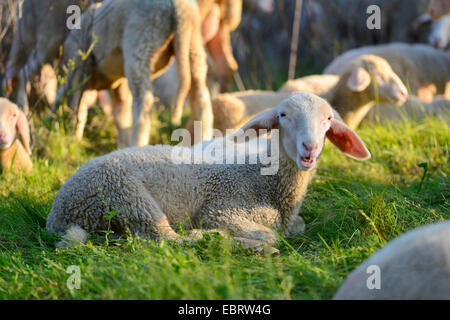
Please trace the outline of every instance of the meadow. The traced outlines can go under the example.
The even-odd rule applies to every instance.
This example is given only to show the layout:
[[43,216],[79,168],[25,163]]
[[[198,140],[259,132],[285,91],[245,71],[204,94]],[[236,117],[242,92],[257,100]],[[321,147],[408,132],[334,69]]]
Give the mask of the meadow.
[[[31,174],[4,171],[0,177],[0,299],[330,299],[348,274],[360,263],[391,239],[415,227],[450,218],[450,165],[450,131],[447,123],[441,119],[428,118],[418,123],[413,121],[393,123],[382,126],[366,122],[357,130],[372,153],[372,160],[365,162],[358,162],[344,156],[328,143],[319,162],[319,168],[300,211],[306,222],[305,234],[281,240],[279,247],[281,252],[279,256],[261,256],[245,250],[233,251],[229,242],[217,235],[204,235],[204,239],[194,244],[176,244],[165,241],[157,242],[130,237],[123,239],[113,239],[108,231],[94,238],[85,245],[69,249],[55,249],[56,235],[46,233],[45,220],[56,194],[66,179],[88,160],[115,149],[115,134],[112,120],[97,109],[91,109],[86,136],[82,143],[77,143],[58,117],[52,121],[43,117],[35,117],[34,168]],[[170,130],[167,112],[154,112],[152,143],[168,143]],[[70,275],[66,270],[71,265],[79,266],[81,273],[81,289],[68,289],[66,282]]]

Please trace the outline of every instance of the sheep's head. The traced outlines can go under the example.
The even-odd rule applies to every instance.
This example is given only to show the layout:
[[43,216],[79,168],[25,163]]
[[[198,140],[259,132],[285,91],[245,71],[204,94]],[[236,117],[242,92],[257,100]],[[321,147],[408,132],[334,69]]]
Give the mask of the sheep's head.
[[27,120],[25,115],[16,105],[12,103],[8,100],[4,98],[0,98],[0,149],[4,150],[10,148],[17,138],[17,134],[19,134],[22,140],[23,145],[25,149],[28,153],[32,153],[31,152],[29,144],[30,139],[29,128]]
[[371,157],[370,153],[359,136],[341,121],[340,117],[325,100],[313,94],[304,92],[298,92],[287,98],[276,107],[255,117],[242,127],[239,132],[244,132],[249,129],[253,129],[257,131],[260,129],[271,129],[278,128],[280,131],[280,140],[282,148],[290,159],[295,162],[300,170],[312,170],[316,165],[324,146],[325,138],[326,137],[345,154],[359,160],[365,160]]
[[401,106],[406,100],[408,96],[408,91],[402,81],[392,69],[391,65],[384,59],[380,57],[372,55],[363,55],[354,61],[343,79],[346,81],[346,85],[351,92],[366,96],[367,102],[374,101],[378,101],[382,103],[393,103]]

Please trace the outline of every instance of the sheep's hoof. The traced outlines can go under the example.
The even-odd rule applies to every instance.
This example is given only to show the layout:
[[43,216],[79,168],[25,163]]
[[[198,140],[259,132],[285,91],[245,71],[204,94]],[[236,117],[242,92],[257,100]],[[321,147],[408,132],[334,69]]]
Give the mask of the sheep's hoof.
[[241,247],[242,248],[243,248],[251,251],[252,253],[260,255],[265,255],[276,256],[280,254],[279,250],[264,243],[260,241],[251,239],[246,239],[237,237],[237,238],[232,239],[232,243],[233,249],[239,252]]

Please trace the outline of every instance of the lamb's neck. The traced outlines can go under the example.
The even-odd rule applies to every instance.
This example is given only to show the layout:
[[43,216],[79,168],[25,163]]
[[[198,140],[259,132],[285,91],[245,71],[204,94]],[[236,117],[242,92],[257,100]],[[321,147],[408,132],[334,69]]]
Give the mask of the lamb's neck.
[[308,171],[303,171],[299,169],[295,161],[289,158],[282,146],[280,146],[279,167],[277,175],[277,185],[276,189],[279,193],[278,196],[280,208],[280,211],[283,215],[283,220],[288,221],[294,214],[298,214],[302,201],[307,191],[307,187],[315,173],[316,169]]

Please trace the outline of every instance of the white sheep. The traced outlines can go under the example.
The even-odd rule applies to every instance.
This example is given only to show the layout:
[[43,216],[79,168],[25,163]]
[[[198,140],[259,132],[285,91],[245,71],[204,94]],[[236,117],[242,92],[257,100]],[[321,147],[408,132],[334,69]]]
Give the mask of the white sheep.
[[381,57],[387,60],[393,70],[408,87],[410,93],[417,96],[422,100],[426,102],[431,102],[435,95],[443,95],[450,100],[450,52],[436,49],[430,46],[421,44],[391,43],[382,45],[368,46],[359,48],[348,51],[338,57],[324,70],[323,74],[335,74],[340,75],[353,60],[363,55],[373,55]]
[[[190,152],[194,149],[163,145],[124,149],[88,162],[66,181],[54,200],[46,225],[47,230],[65,235],[66,241],[85,241],[91,232],[111,229],[117,234],[124,234],[127,229],[133,234],[141,236],[179,240],[180,236],[171,228],[179,222],[186,222],[187,227],[229,231],[245,245],[265,244],[272,245],[278,240],[275,230],[286,236],[303,231],[305,221],[298,215],[301,204],[323,148],[326,135],[343,153],[360,160],[370,159],[370,153],[358,135],[334,117],[333,108],[324,100],[310,93],[296,93],[285,100],[278,106],[254,118],[232,136],[241,139],[254,130],[279,128],[279,131],[272,131],[271,141],[276,141],[273,136],[279,132],[280,144],[270,148],[274,156],[278,147],[280,157],[275,157],[274,163],[279,169],[273,174],[261,174],[265,167],[260,154],[255,164],[233,164],[213,163],[206,161],[191,163]],[[116,213],[110,221],[107,215],[112,212]]]
[[390,242],[383,248],[374,254],[349,275],[334,297],[338,300],[371,299],[450,299],[450,222],[446,221],[418,228],[404,234]]
[[[17,105],[4,98],[0,98],[0,165],[3,170],[7,170],[11,168],[22,168],[27,171],[30,171],[32,167],[32,162],[30,157],[31,151],[29,143],[30,143],[30,136],[28,123],[24,112],[19,109]],[[19,135],[22,141],[18,141]]]

